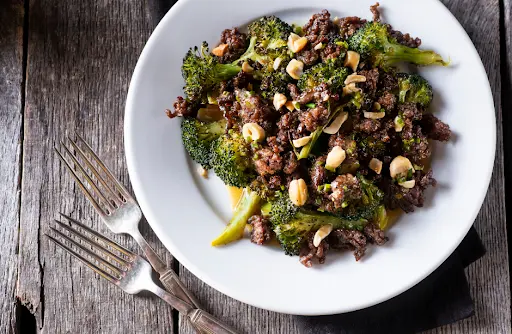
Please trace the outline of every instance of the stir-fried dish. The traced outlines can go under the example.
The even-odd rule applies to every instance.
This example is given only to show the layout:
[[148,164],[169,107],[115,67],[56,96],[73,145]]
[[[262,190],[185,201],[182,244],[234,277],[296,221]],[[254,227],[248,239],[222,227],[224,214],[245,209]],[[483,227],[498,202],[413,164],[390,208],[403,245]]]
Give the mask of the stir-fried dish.
[[428,81],[418,74],[400,72],[395,65],[403,63],[421,66],[436,65],[446,66],[447,62],[434,51],[420,49],[421,40],[395,30],[381,21],[377,4],[371,7],[373,20],[369,21],[356,17],[332,18],[327,9],[315,15],[302,27],[291,25],[274,16],[263,17],[249,24],[247,33],[235,28],[223,30],[219,44],[210,51],[206,43],[191,49],[184,57],[182,68],[186,98],[178,97],[172,110],[166,111],[169,118],[182,117],[182,141],[191,158],[207,170],[212,170],[226,185],[244,189],[227,228],[211,244],[215,246],[224,245],[240,239],[249,231],[253,243],[262,245],[275,238],[287,255],[300,255],[300,262],[309,268],[315,260],[323,264],[327,250],[352,250],[357,261],[364,255],[368,244],[383,245],[388,240],[384,232],[389,224],[389,211],[398,209],[408,213],[423,205],[425,189],[436,183],[428,163],[431,154],[428,140],[449,141],[451,133],[449,126],[433,115],[429,107],[433,98],[433,90]]

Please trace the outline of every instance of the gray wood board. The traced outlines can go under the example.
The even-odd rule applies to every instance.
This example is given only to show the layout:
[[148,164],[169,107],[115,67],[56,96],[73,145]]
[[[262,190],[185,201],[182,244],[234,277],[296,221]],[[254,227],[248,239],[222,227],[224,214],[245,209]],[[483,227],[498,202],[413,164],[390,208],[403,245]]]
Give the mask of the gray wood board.
[[[53,145],[77,129],[127,186],[129,182],[125,165],[123,145],[123,122],[124,104],[130,78],[139,55],[153,28],[146,2],[117,0],[83,1],[68,1],[44,0],[30,1],[29,14],[27,81],[25,110],[21,193],[20,260],[17,297],[35,313],[38,331],[42,333],[173,333],[173,313],[170,307],[160,300],[149,296],[131,296],[116,288],[48,241],[44,236],[58,211],[68,213],[132,250],[139,250],[134,241],[125,236],[115,236],[100,222],[99,218],[54,154]],[[145,227],[144,233],[160,255],[170,264],[172,258]]]
[[23,56],[23,25],[24,11],[22,3],[1,1],[0,6],[0,215],[1,219],[0,230],[0,296],[0,332],[5,333],[14,331],[16,307],[15,291],[18,263],[18,243],[20,154],[21,150],[22,98],[21,94],[23,74],[22,64]]
[[[509,333],[511,321],[510,316],[510,285],[508,263],[504,193],[503,151],[501,105],[500,64],[500,41],[499,20],[500,8],[498,0],[479,0],[475,1],[446,0],[442,1],[456,17],[468,33],[478,50],[488,74],[495,101],[498,130],[495,167],[490,187],[484,204],[475,222],[475,226],[481,237],[488,251],[485,257],[470,266],[467,270],[467,274],[476,308],[475,316],[461,322],[431,331],[433,333]],[[243,333],[295,333],[299,331],[292,316],[261,310],[236,301],[222,294],[206,285],[181,266],[181,275],[186,283],[198,296],[210,312],[224,319]],[[180,315],[180,329],[185,333],[194,333],[189,324]],[[386,2],[380,2],[384,7]]]

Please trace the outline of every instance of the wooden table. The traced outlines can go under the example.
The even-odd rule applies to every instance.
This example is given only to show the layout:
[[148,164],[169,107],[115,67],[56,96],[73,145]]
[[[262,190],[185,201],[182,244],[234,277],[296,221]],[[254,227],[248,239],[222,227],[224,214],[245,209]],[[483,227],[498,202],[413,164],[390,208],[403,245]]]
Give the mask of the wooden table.
[[[0,0],[0,297],[0,333],[192,333],[190,326],[164,303],[150,296],[130,296],[95,276],[92,272],[62,253],[56,253],[43,236],[58,211],[66,212],[85,221],[98,230],[112,236],[60,165],[52,151],[54,143],[77,128],[92,144],[125,184],[129,184],[123,148],[123,116],[125,99],[131,75],[139,55],[151,32],[174,1],[160,0],[67,0]],[[503,126],[512,126],[512,0],[443,0],[469,34],[483,60],[494,95],[498,132],[495,168],[488,194],[475,225],[488,251],[487,255],[467,269],[472,295],[476,305],[476,314],[467,320],[432,331],[442,333],[511,333],[510,302],[509,250],[507,243],[506,212],[505,186],[512,187],[512,153],[504,154],[504,147],[512,149],[512,132],[503,132]],[[207,309],[245,333],[298,333],[292,316],[278,314],[251,307],[226,297],[200,281],[172,258],[144,223],[143,233],[162,257],[176,268],[186,284],[199,298]],[[132,250],[138,247],[127,237],[112,237]]]

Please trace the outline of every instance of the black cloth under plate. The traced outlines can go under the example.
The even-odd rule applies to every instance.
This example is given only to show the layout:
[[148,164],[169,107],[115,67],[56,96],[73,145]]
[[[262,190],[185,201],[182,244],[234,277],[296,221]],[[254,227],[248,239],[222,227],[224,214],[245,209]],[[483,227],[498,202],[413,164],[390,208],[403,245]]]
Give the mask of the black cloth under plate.
[[390,300],[369,308],[344,314],[312,317],[296,316],[300,333],[307,334],[350,334],[383,333],[415,333],[453,323],[466,318],[474,314],[474,307],[465,273],[464,268],[484,255],[485,249],[475,229],[471,229],[456,250],[438,269],[417,285],[398,296]]

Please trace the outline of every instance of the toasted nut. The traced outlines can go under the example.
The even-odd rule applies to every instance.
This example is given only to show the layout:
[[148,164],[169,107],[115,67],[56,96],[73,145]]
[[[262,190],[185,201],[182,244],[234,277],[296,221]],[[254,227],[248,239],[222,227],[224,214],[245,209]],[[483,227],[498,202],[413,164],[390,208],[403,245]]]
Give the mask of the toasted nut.
[[340,19],[337,15],[336,17],[334,17],[333,21],[332,19],[333,24],[338,25],[340,23]]
[[245,123],[242,129],[242,134],[244,138],[248,141],[252,141],[261,142],[265,137],[265,132],[264,130],[259,124],[255,123]]
[[321,42],[317,44],[314,48],[314,50],[321,50],[323,47],[323,43]]
[[197,171],[200,176],[206,179],[208,179],[208,170],[207,170],[201,166],[198,166]]
[[349,95],[356,92],[362,92],[362,89],[357,87],[356,86],[354,82],[343,87],[342,97],[343,96]]
[[381,174],[383,163],[381,160],[374,158],[373,157],[369,163],[369,168],[378,174]]
[[324,128],[323,132],[331,135],[337,133],[343,124],[348,118],[348,112],[341,112],[331,123],[330,125],[325,128]]
[[415,180],[413,179],[414,180],[403,181],[405,182],[400,182],[399,185],[405,188],[409,189],[414,188],[415,184]]
[[250,238],[253,230],[253,225],[250,224],[246,224],[244,228],[244,230],[243,234],[244,238]]
[[250,66],[248,62],[246,60],[242,65],[242,71],[246,73],[252,73],[254,70],[254,68]]
[[298,80],[303,73],[304,64],[302,62],[295,59],[292,59],[288,64],[286,68],[287,73],[294,79]]
[[412,164],[408,158],[401,156],[396,156],[392,161],[389,168],[390,172],[390,176],[394,179],[399,176],[406,175],[408,172],[411,168],[414,173],[414,169]]
[[306,145],[310,142],[311,138],[311,134],[310,136],[306,136],[298,139],[292,140],[293,146],[297,148],[302,147]]
[[301,105],[300,107],[300,103],[296,101],[292,101],[292,103],[294,107],[294,109],[300,111]]
[[394,120],[394,127],[396,132],[401,132],[405,124],[403,120],[400,116],[396,116]]
[[287,99],[285,95],[280,93],[276,93],[274,96],[273,100],[273,104],[276,110],[278,110],[283,106],[284,106],[287,101]]
[[308,190],[305,182],[302,178],[297,180],[293,180],[290,182],[289,189],[289,195],[290,199],[294,205],[299,206],[303,206],[306,202],[308,198]]
[[314,246],[317,247],[320,245],[321,241],[327,237],[332,231],[333,230],[333,226],[330,224],[326,224],[328,225],[322,225],[316,232],[314,236],[313,243]]
[[277,57],[274,61],[273,65],[273,69],[276,70],[278,69],[282,61],[282,58],[281,57]]
[[296,53],[300,51],[305,47],[308,42],[307,38],[305,37],[301,37],[295,33],[291,33],[288,39],[288,47],[292,52]]
[[353,73],[353,74],[348,75],[344,82],[345,85],[350,85],[348,84],[355,83],[364,82],[366,81],[366,77],[361,75],[356,74],[358,73]]
[[336,146],[332,148],[332,149],[328,154],[326,159],[325,168],[332,171],[339,167],[346,157],[346,153],[344,149],[339,146]]
[[354,51],[348,51],[344,62],[344,66],[347,67],[351,68],[354,72],[356,72],[358,65],[360,61],[360,54]]
[[376,102],[374,102],[373,107],[374,110],[379,111],[381,110],[381,106],[380,103]]
[[212,53],[216,56],[220,57],[224,56],[226,52],[227,52],[229,47],[228,44],[220,44],[219,46],[215,47],[212,51]]
[[365,118],[372,119],[380,119],[384,117],[385,117],[385,112],[371,112],[363,111],[363,114]]
[[295,108],[293,102],[294,101],[288,101],[285,103],[285,107],[290,111],[293,111]]

